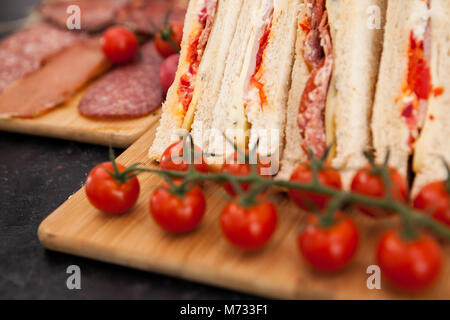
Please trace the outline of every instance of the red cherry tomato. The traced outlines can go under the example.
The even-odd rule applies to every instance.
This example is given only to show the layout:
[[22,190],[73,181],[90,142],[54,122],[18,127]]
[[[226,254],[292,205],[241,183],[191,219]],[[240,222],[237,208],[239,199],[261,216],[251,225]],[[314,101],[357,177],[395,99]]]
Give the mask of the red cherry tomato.
[[178,54],[174,54],[167,58],[162,64],[160,68],[159,74],[159,78],[161,86],[165,94],[166,93],[167,93],[175,78],[178,65],[179,57],[181,56]]
[[339,218],[336,224],[327,228],[318,225],[316,216],[308,222],[309,223],[305,229],[298,238],[298,243],[299,251],[308,263],[315,269],[325,272],[332,272],[340,270],[347,266],[355,254],[358,246],[359,238],[357,227],[351,219],[345,218]]
[[183,34],[183,25],[176,23],[172,23],[168,25],[170,26],[165,27],[159,32],[155,35],[155,45],[157,50],[162,57],[165,58],[177,53],[179,53],[179,49],[181,45]]
[[195,187],[182,197],[181,198],[171,193],[168,185],[165,183],[153,192],[150,199],[150,211],[153,218],[158,225],[167,231],[175,233],[184,233],[189,232],[196,228],[204,216],[206,204],[203,192],[199,187]]
[[[139,180],[135,177],[130,179],[122,183],[117,182],[108,172],[114,172],[113,166],[111,162],[105,162],[93,168],[87,177],[85,189],[87,197],[92,205],[96,208],[106,213],[113,214],[121,214],[132,208],[135,204],[138,198],[140,190]],[[117,167],[120,173],[127,168],[117,163]]]
[[263,202],[247,208],[233,202],[230,202],[223,211],[220,219],[222,231],[228,240],[234,245],[245,250],[256,250],[261,248],[268,242],[275,231],[277,223],[277,212],[275,206],[270,202]]
[[[232,175],[239,176],[248,176],[251,172],[251,166],[249,163],[245,163],[245,159],[240,159],[239,155],[236,152],[233,156],[233,158],[228,161],[222,166],[221,171],[223,173],[228,173]],[[225,183],[224,188],[228,194],[232,196],[236,196],[236,192],[233,186],[229,183]],[[263,168],[270,168],[270,164],[261,164],[258,160],[258,164],[257,168],[258,174],[262,175]],[[251,185],[247,183],[239,183],[243,191],[246,192],[250,189]]]
[[[351,184],[351,190],[355,193],[376,198],[382,198],[386,196],[383,179],[379,176],[370,172],[372,166],[368,165],[357,172],[354,177]],[[392,168],[389,168],[390,172],[391,183],[390,192],[393,198],[394,199],[400,202],[406,202],[408,190],[406,179],[396,170]],[[364,213],[372,217],[384,217],[389,215],[392,213],[384,211],[385,210],[362,205],[358,205],[357,208]]]
[[450,226],[450,196],[448,192],[444,181],[436,181],[438,182],[433,182],[423,187],[418,194],[414,200],[413,203],[414,208],[424,211],[432,215],[433,218],[449,226]]
[[[184,171],[189,170],[190,158],[190,142],[186,139],[184,145],[182,141],[176,142],[167,148],[163,154],[161,158],[160,165],[161,169],[165,170]],[[194,167],[197,171],[206,173],[208,170],[208,166],[203,158],[201,148],[194,146],[195,151],[197,155],[194,159]],[[184,157],[184,151],[189,153]]]
[[440,247],[434,239],[427,235],[422,235],[417,239],[408,241],[403,239],[394,231],[388,231],[381,239],[378,245],[376,253],[378,264],[383,274],[392,284],[401,289],[411,291],[421,290],[431,285],[437,279],[442,267],[442,253]]
[[104,53],[110,62],[114,64],[123,64],[132,61],[136,55],[139,45],[135,34],[128,29],[123,27],[115,26],[111,27],[104,32],[101,38],[101,46]]
[[[324,209],[332,198],[328,196],[319,194],[313,192],[298,190],[290,190],[289,193],[290,198],[303,210],[320,210]],[[325,164],[324,168],[318,172],[318,179],[321,184],[337,189],[342,189],[342,185],[340,173],[334,169],[333,170],[329,164]],[[292,174],[290,180],[294,182],[303,183],[310,183],[313,179],[313,171],[306,165],[299,165]]]

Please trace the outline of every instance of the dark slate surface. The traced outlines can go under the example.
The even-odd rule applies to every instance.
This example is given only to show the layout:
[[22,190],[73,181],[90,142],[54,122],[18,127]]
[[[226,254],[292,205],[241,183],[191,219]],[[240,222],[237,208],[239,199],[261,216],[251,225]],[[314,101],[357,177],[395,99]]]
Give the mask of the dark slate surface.
[[[167,277],[103,263],[45,250],[40,244],[37,237],[37,229],[41,221],[62,203],[82,185],[90,169],[99,162],[106,161],[108,157],[108,148],[52,139],[0,132],[0,295],[0,299],[245,299],[250,297],[241,294]],[[81,290],[68,290],[66,286],[66,268],[72,264],[80,266],[82,275]],[[116,150],[117,155],[123,150]]]

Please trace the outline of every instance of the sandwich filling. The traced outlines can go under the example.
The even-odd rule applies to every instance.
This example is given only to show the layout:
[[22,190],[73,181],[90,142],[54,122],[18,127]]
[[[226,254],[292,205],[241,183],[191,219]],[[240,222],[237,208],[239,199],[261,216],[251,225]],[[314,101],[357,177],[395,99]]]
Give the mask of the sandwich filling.
[[316,157],[320,157],[324,155],[326,149],[325,112],[326,100],[333,67],[332,43],[328,21],[328,14],[325,5],[325,0],[307,0],[307,12],[304,20],[300,23],[300,27],[306,32],[303,48],[303,57],[311,73],[301,98],[299,109],[298,124],[302,138],[301,146],[307,153],[311,150]]
[[431,29],[429,16],[430,0],[417,0],[417,13],[412,15],[416,26],[410,33],[410,37],[408,51],[408,69],[404,85],[399,99],[401,114],[410,131],[408,142],[408,146],[412,152],[426,118],[429,97],[432,91],[432,85],[429,61],[431,54]]
[[262,14],[256,28],[256,38],[251,51],[251,60],[246,77],[245,91],[246,93],[246,104],[257,101],[260,106],[261,111],[263,110],[264,106],[267,102],[267,96],[264,89],[263,77],[264,71],[263,65],[265,54],[269,41],[272,28],[272,24],[274,11],[274,1],[267,1],[263,9]]
[[205,0],[205,4],[198,14],[197,21],[198,26],[194,30],[189,37],[187,57],[188,70],[181,76],[177,93],[178,93],[179,100],[182,105],[185,112],[187,112],[192,101],[196,77],[210,34],[212,30],[215,19],[217,8],[217,0]]
[[255,6],[260,8],[253,8],[253,13],[248,16],[245,28],[249,35],[245,44],[241,71],[237,79],[233,79],[232,87],[230,94],[231,102],[227,102],[228,106],[227,112],[229,117],[225,124],[220,130],[230,130],[234,136],[235,143],[242,148],[246,147],[249,141],[250,131],[252,124],[250,113],[256,107],[262,110],[267,101],[267,97],[264,88],[263,72],[264,66],[264,61],[269,42],[271,32],[274,9],[274,0],[265,0]]
[[263,71],[262,65],[264,53],[269,41],[269,37],[272,25],[272,21],[273,9],[270,15],[270,23],[266,24],[265,27],[264,32],[262,36],[259,41],[259,46],[258,51],[256,57],[255,69],[253,74],[250,79],[250,90],[257,89],[260,101],[261,109],[262,110],[264,105],[267,101],[267,97],[264,91],[264,86],[261,80],[262,79]]

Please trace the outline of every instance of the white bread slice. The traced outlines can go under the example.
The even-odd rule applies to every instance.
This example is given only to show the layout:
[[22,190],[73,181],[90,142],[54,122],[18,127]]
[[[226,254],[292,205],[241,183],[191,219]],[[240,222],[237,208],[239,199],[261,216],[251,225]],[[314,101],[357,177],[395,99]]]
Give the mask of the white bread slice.
[[249,99],[247,100],[246,111],[247,118],[250,126],[250,134],[249,149],[253,149],[254,146],[259,139],[258,153],[262,156],[270,156],[273,173],[278,173],[279,161],[283,149],[286,120],[286,108],[291,78],[291,73],[295,51],[295,44],[298,14],[300,6],[303,2],[298,0],[275,0],[272,25],[267,46],[264,52],[261,66],[262,76],[259,81],[263,86],[263,91],[267,100],[262,106],[258,88],[250,87]]
[[[337,1],[327,0],[327,7],[333,47],[334,66],[326,103],[326,128],[327,144],[334,146],[329,156],[333,166],[341,168],[358,168],[367,163],[363,153],[371,147],[371,141],[370,122],[381,53],[383,44],[383,27],[385,22],[386,0],[343,0]],[[346,170],[343,174],[344,186],[348,185],[353,174],[352,170]]]
[[434,96],[430,98],[426,122],[416,146],[413,166],[416,176],[413,187],[413,196],[417,194],[418,190],[428,183],[439,180],[444,180],[448,177],[443,161],[450,163],[450,114],[449,110],[450,102],[450,4],[448,0],[433,0],[431,4],[431,22],[432,24],[431,35],[432,54],[430,63],[433,87],[443,89],[442,95]]
[[[338,1],[328,0],[326,3],[333,46],[333,56],[334,62],[332,76],[327,97],[325,120],[326,128],[327,144],[335,143],[330,156],[332,164],[339,167],[358,167],[364,163],[363,151],[371,146],[371,139],[369,126],[375,88],[382,45],[384,19],[386,0],[342,0]],[[292,76],[292,80],[287,109],[286,144],[281,163],[281,171],[277,178],[288,179],[295,168],[299,163],[307,161],[308,156],[301,147],[301,138],[297,121],[301,97],[310,74],[302,53],[306,33],[300,26],[297,31],[296,56]],[[378,8],[380,29],[369,25],[374,8]],[[306,5],[300,10],[299,23],[303,21],[307,12]],[[351,173],[344,174],[344,184],[348,184]]]
[[407,175],[408,169],[408,160],[412,151],[408,144],[410,133],[405,121],[401,114],[401,109],[405,106],[399,99],[406,79],[408,64],[408,51],[411,31],[421,25],[429,13],[425,1],[419,0],[396,0],[388,2],[387,19],[385,31],[384,45],[373,111],[372,126],[373,144],[377,161],[383,161],[388,150],[390,151],[390,165],[398,169],[402,174]]
[[[231,90],[233,86],[238,87],[236,83],[240,76],[245,57],[243,53],[246,49],[251,35],[251,12],[257,12],[260,5],[258,1],[244,1],[238,19],[237,17],[236,28],[234,34],[229,34],[226,40],[230,44],[229,53],[225,62],[221,61],[223,75],[220,87],[218,91],[211,94],[211,98],[204,97],[200,98],[199,102],[192,126],[192,134],[194,142],[205,151],[212,152],[209,145],[221,142],[221,147],[224,144],[221,129],[226,129],[227,108],[232,98]],[[215,158],[209,157],[206,159],[211,163],[215,162]],[[206,72],[214,73],[215,69],[211,69]],[[221,155],[222,149],[218,152],[216,147],[215,152]],[[222,157],[218,157],[216,162],[221,162]],[[203,94],[209,96],[210,92],[204,92]],[[219,43],[224,43],[220,39]],[[233,39],[228,38],[231,35]]]
[[224,134],[242,148],[246,146],[248,125],[245,113],[245,102],[251,75],[252,75],[255,68],[256,57],[259,47],[259,41],[264,33],[265,27],[269,23],[274,4],[274,0],[262,0],[260,1],[246,1],[239,19],[237,29],[230,48],[230,54],[227,60],[221,89],[218,99],[213,111],[212,121],[208,136],[209,140],[206,144],[206,150],[210,153],[218,155],[214,162],[220,164],[229,152],[232,152],[232,148],[228,142],[223,138]]
[[[223,42],[222,38],[228,34],[233,35],[235,30],[237,14],[240,11],[243,0],[239,0],[229,1],[219,0],[214,23],[210,36],[201,61],[194,88],[193,99],[190,105],[188,112],[186,113],[181,103],[177,92],[180,84],[180,79],[189,68],[189,64],[187,60],[188,50],[191,35],[199,28],[198,16],[201,11],[206,5],[208,0],[190,0],[184,26],[179,65],[174,82],[168,92],[166,100],[162,108],[162,115],[160,124],[157,130],[155,139],[149,151],[149,155],[150,159],[158,161],[165,150],[169,145],[179,139],[179,134],[185,132],[190,129],[189,126],[192,121],[184,118],[187,117],[193,117],[198,100],[198,96],[202,94],[205,86],[216,88],[220,86],[222,76],[220,66],[224,64],[225,58],[227,56],[229,47],[228,42]],[[217,74],[205,78],[205,74],[216,68]]]
[[291,87],[289,91],[288,102],[286,112],[285,145],[281,160],[281,169],[276,179],[289,179],[292,172],[298,164],[307,160],[307,155],[301,147],[301,139],[297,122],[300,103],[303,92],[308,79],[311,74],[303,58],[303,44],[307,33],[298,25],[304,20],[308,10],[306,4],[302,3],[300,5],[297,23],[297,32],[295,44],[295,56],[291,79]]

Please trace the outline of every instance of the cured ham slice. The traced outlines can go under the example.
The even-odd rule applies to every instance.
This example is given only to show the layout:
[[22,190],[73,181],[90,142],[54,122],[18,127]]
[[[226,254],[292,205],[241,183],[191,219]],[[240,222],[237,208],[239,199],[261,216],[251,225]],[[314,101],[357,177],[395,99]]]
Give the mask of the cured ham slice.
[[80,8],[81,14],[81,29],[85,31],[98,31],[112,24],[113,24],[117,10],[127,4],[129,0],[73,0],[69,1],[56,1],[42,4],[39,8],[40,13],[48,20],[64,28],[66,27],[66,23],[70,13],[67,13],[67,8],[71,5],[76,5]]
[[64,102],[71,97],[90,80],[97,76],[107,68],[108,64],[102,52],[97,40],[87,43],[82,43],[74,45],[55,56],[40,70],[20,80],[3,92],[0,96],[0,117],[19,117],[28,118],[35,117],[55,107]]
[[81,36],[76,33],[68,31],[63,31],[48,24],[42,23],[23,30],[8,37],[0,43],[0,94],[9,86],[20,78],[38,70],[47,59],[67,47],[81,40]]
[[170,9],[171,11],[170,21],[173,23],[178,23],[183,24],[186,12],[185,8],[180,6],[176,0],[139,0],[132,2],[126,6],[118,10],[116,21],[117,23],[129,26],[139,33],[152,35],[155,31],[152,22],[159,27],[163,25],[165,16]]
[[326,99],[333,68],[332,46],[328,23],[328,14],[325,8],[325,0],[309,0],[310,6],[313,10],[310,18],[309,25],[310,30],[305,41],[304,59],[312,71],[311,75],[307,83],[301,99],[299,110],[298,123],[302,137],[302,143],[301,147],[308,153],[310,149],[316,157],[322,157],[326,149],[325,114]]
[[162,101],[162,90],[159,81],[159,69],[162,59],[156,51],[154,43],[150,42],[142,47],[140,56],[140,60],[128,65],[120,67],[106,75],[89,89],[83,97],[79,106],[79,112],[83,115],[88,117],[109,118],[114,118],[137,117],[147,115],[160,106]]

